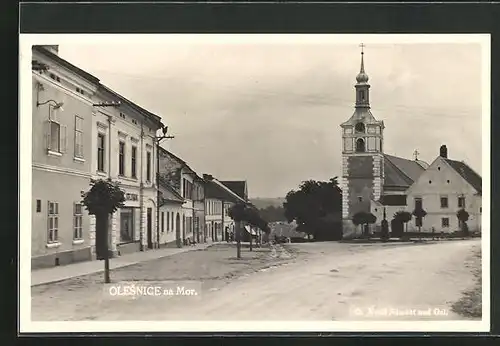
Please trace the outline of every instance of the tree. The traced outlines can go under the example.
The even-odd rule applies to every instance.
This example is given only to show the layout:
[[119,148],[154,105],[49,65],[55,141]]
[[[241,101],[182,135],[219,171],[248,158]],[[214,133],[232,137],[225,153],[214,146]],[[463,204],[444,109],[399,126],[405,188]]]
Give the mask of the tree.
[[285,218],[289,222],[295,221],[300,231],[310,235],[317,235],[318,228],[317,227],[318,223],[331,219],[328,215],[341,215],[342,201],[341,190],[338,185],[337,176],[326,182],[322,181],[308,180],[301,183],[298,190],[292,190],[286,195],[286,199],[283,205]]
[[237,245],[237,258],[240,259],[241,257],[241,233],[242,221],[244,220],[245,216],[245,211],[246,205],[242,203],[236,203],[228,210],[228,214],[235,222],[235,234]]
[[383,219],[381,222],[381,239],[384,243],[385,242],[389,240],[389,227],[388,222],[386,219],[386,210],[384,206],[383,215]]
[[469,218],[469,214],[466,210],[462,208],[457,211],[457,217],[459,221],[460,228],[466,238],[469,234],[469,232],[467,222]]
[[376,222],[376,216],[368,212],[361,211],[353,215],[352,221],[356,226],[361,225],[363,225],[363,236],[368,237],[369,235],[368,229],[368,225]]
[[110,283],[109,266],[108,225],[109,217],[119,208],[123,207],[125,199],[124,192],[119,188],[119,184],[109,179],[105,180],[91,180],[90,185],[91,187],[89,191],[82,193],[82,204],[87,208],[89,215],[95,215],[96,221],[96,251],[97,259],[104,259],[105,263],[105,283]]
[[418,227],[419,232],[419,236],[421,239],[421,230],[423,218],[427,215],[427,212],[420,206],[418,207],[417,207],[413,210],[412,214],[415,218],[415,222]]
[[407,224],[412,218],[412,214],[406,211],[399,211],[395,213],[394,218],[396,220],[399,222],[403,223],[405,226],[405,230],[407,233]]

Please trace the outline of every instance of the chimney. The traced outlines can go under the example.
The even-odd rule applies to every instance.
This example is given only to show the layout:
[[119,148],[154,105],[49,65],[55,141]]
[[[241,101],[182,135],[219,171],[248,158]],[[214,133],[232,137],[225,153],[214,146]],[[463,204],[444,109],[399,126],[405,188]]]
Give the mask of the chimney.
[[440,156],[444,158],[448,158],[448,153],[446,145],[441,145],[440,150]]
[[203,179],[209,181],[213,180],[213,176],[209,174],[203,174]]

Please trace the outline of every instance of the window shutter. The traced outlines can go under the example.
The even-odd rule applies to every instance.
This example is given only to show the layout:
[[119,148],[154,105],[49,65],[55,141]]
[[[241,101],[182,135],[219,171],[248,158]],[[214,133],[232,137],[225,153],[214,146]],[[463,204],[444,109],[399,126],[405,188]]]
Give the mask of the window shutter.
[[47,150],[51,150],[51,121],[49,120],[45,122],[45,132],[46,148]]
[[61,153],[65,153],[67,149],[67,126],[65,125],[60,125],[60,151]]

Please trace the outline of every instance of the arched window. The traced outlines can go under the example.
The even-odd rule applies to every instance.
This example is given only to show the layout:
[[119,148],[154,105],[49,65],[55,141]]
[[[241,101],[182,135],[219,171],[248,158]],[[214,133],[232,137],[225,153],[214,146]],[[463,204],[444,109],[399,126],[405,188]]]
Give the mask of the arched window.
[[356,152],[365,152],[365,141],[361,138],[360,138],[356,140]]
[[364,124],[360,122],[355,125],[355,131],[358,133],[365,133],[365,126]]

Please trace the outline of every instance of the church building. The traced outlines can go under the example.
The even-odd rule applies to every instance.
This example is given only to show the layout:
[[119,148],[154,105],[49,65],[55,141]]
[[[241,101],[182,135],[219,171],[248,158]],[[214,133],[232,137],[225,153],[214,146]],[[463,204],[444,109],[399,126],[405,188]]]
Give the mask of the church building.
[[[406,209],[406,191],[430,165],[416,158],[412,160],[391,155],[384,153],[384,122],[376,119],[370,109],[370,90],[369,79],[364,67],[364,53],[362,49],[360,71],[356,78],[355,92],[356,98],[354,114],[345,122],[340,125],[342,129],[342,215],[344,236],[356,231],[352,221],[352,216],[360,211],[371,212],[377,215],[385,207],[387,211],[387,219],[392,218],[394,211]],[[379,216],[376,223],[380,222]]]

